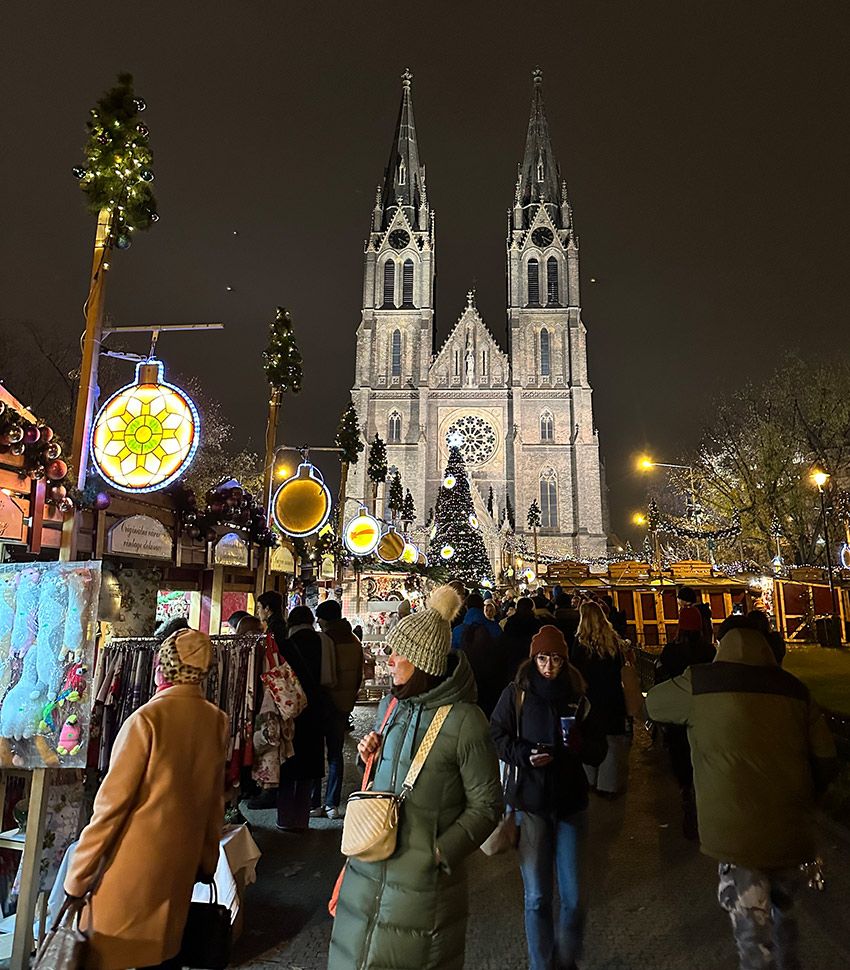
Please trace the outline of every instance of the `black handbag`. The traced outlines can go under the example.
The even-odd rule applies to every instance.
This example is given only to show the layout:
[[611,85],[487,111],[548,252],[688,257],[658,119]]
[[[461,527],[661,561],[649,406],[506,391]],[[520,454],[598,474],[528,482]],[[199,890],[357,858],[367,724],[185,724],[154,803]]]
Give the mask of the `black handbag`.
[[201,970],[223,970],[230,962],[232,939],[231,913],[228,908],[218,903],[217,891],[214,882],[210,884],[210,902],[191,902],[187,922],[184,930],[179,957],[180,965]]

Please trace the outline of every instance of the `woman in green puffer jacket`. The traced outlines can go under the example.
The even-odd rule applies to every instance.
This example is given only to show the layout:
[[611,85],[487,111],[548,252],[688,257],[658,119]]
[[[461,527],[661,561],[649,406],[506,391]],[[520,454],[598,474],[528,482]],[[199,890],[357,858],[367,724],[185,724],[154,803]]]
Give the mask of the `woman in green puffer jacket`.
[[[452,588],[443,586],[432,594],[428,610],[403,618],[388,637],[395,706],[381,737],[374,730],[361,741],[358,750],[364,759],[379,748],[372,789],[399,793],[414,755],[439,707],[452,705],[416,783],[401,808],[396,852],[384,862],[349,860],[340,892],[327,970],[459,970],[463,967],[468,899],[463,860],[484,842],[498,823],[503,807],[497,759],[486,719],[476,704],[475,679],[464,654],[451,651],[451,621],[461,602]],[[390,697],[380,706],[376,723],[381,725]]]

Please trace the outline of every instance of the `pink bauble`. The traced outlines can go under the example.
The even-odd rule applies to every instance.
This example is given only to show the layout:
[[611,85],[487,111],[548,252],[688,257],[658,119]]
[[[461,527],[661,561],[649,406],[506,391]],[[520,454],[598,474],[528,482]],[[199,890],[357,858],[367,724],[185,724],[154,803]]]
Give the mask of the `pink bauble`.
[[54,432],[52,428],[46,425],[41,427],[41,439],[46,443],[51,442],[54,436]]
[[34,426],[29,426],[24,431],[24,436],[23,440],[26,445],[32,445],[37,443],[41,437],[41,433],[38,427]]
[[60,459],[57,459],[50,462],[46,469],[48,478],[52,481],[61,481],[67,475],[68,469],[66,462]]
[[52,487],[50,494],[50,497],[57,503],[66,498],[67,494],[67,491],[65,487],[61,485],[57,485]]
[[94,508],[99,511],[103,511],[109,507],[111,503],[111,499],[108,493],[104,492],[99,492],[94,499]]

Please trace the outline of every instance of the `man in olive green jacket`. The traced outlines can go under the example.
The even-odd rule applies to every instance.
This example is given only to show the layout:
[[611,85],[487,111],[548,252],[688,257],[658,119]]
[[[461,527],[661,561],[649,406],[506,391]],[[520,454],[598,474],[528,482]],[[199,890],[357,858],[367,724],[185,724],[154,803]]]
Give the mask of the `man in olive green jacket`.
[[719,902],[731,917],[742,970],[780,966],[797,967],[793,903],[803,880],[800,865],[816,858],[814,819],[816,793],[824,789],[835,768],[836,749],[827,725],[804,684],[778,666],[766,639],[754,629],[731,629],[720,642],[714,663],[691,666],[685,673],[652,689],[646,699],[647,710],[652,721],[687,725],[692,756],[702,852],[719,861]]

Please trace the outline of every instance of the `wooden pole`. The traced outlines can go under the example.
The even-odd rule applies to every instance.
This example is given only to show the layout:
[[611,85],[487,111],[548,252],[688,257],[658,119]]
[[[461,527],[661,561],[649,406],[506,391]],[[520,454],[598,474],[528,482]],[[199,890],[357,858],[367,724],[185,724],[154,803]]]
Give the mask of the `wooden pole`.
[[[345,521],[345,510],[347,486],[347,481],[349,469],[349,462],[343,459],[341,463],[337,521],[336,528],[336,534],[338,542],[341,543]],[[342,555],[336,557],[336,579],[337,583],[341,582],[343,575]]]
[[539,578],[540,570],[539,572],[538,549],[538,531],[536,525],[533,529],[533,539],[535,563],[535,576]]
[[[267,523],[271,523],[271,504],[279,420],[282,395],[279,389],[270,387],[270,393],[265,442],[263,492],[262,497]],[[270,551],[265,547],[260,553],[255,585],[255,593],[257,597],[264,592],[268,567]]]
[[24,970],[29,967],[33,941],[32,932],[36,903],[39,891],[41,868],[41,857],[47,817],[47,800],[49,788],[46,768],[35,768],[32,772],[28,818],[21,867],[21,883],[10,964],[10,970]]
[[[86,483],[89,455],[89,444],[98,380],[98,367],[105,303],[105,287],[111,236],[112,212],[102,208],[98,217],[88,297],[86,304],[86,325],[82,347],[82,357],[75,413],[71,453],[68,457],[76,479],[77,489],[84,490]],[[77,509],[66,515],[63,525],[60,553],[60,561],[71,561],[75,559],[81,513]]]

